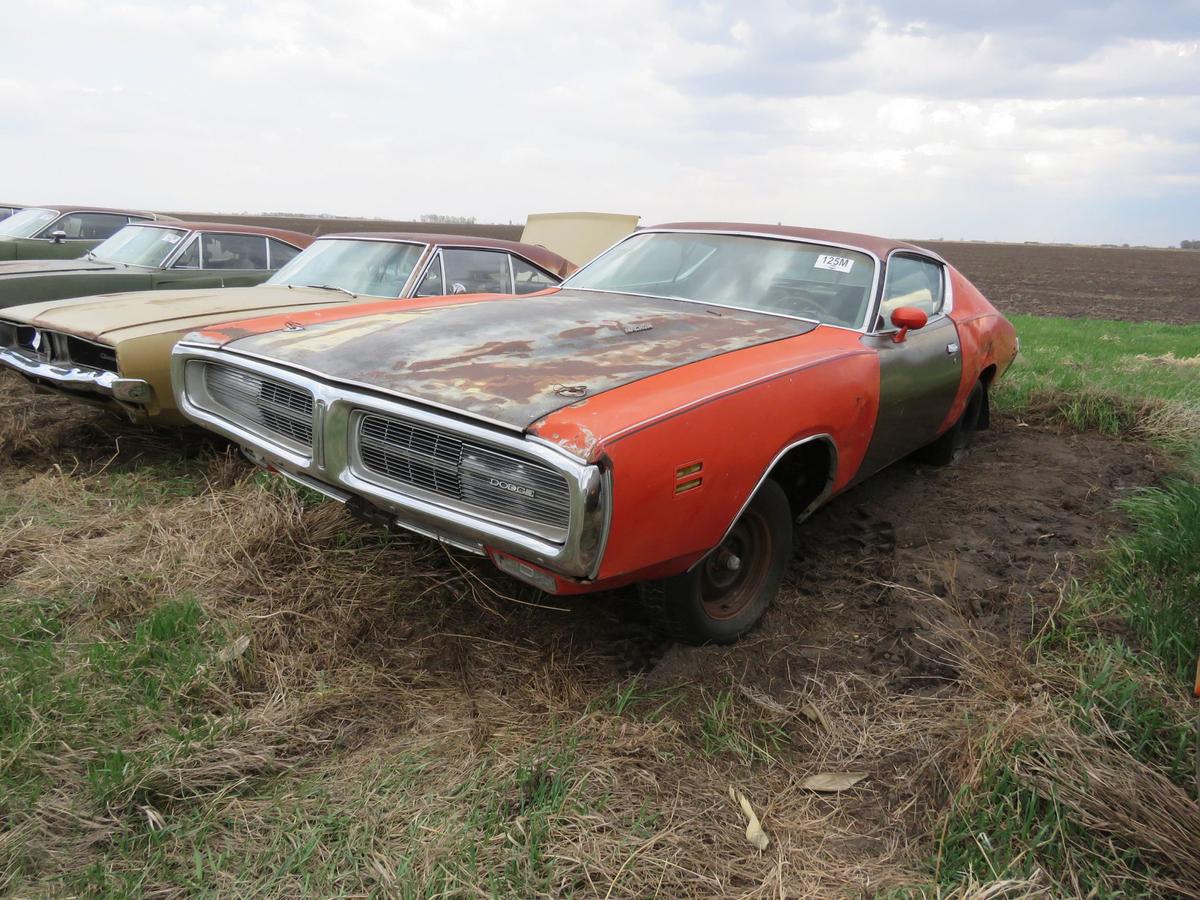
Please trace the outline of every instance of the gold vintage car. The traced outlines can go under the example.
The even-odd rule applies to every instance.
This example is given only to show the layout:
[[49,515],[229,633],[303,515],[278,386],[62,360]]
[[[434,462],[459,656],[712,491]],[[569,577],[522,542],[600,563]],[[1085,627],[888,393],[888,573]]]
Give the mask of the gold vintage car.
[[143,291],[28,304],[0,310],[0,362],[38,386],[118,411],[141,423],[186,424],[175,406],[170,377],[170,355],[173,345],[187,332],[223,322],[383,300],[465,293],[527,294],[553,287],[578,266],[543,246],[478,237],[412,233],[353,233],[319,238],[262,285],[245,288]]

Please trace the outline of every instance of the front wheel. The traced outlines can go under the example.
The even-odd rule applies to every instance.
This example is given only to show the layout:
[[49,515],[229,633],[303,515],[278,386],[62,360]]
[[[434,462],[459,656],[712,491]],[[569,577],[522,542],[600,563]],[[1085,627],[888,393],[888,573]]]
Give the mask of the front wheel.
[[786,494],[776,481],[768,479],[762,485],[722,543],[689,571],[676,576],[642,585],[643,598],[657,607],[669,632],[679,640],[695,644],[731,644],[757,624],[778,592],[784,569],[792,551],[792,515]]

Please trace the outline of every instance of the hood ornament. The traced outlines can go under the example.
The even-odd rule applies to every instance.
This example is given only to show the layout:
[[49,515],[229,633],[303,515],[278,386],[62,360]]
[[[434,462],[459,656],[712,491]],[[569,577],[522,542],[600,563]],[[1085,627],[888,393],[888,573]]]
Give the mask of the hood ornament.
[[621,326],[625,334],[633,334],[650,330],[654,327],[649,323],[636,323]]
[[577,398],[586,396],[588,390],[586,385],[556,385],[554,388],[555,393],[562,397],[571,398]]
[[289,320],[284,323],[283,330],[290,332],[300,332],[305,330],[304,326],[293,320]]

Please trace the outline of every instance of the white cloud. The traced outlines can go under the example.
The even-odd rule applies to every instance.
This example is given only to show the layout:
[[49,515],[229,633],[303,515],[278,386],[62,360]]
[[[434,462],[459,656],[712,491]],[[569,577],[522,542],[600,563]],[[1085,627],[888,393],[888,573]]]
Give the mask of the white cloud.
[[1184,213],[1132,216],[1128,209],[1181,209],[1180,194],[1200,199],[1200,44],[1176,22],[1168,36],[1111,13],[1099,26],[1073,13],[1031,35],[1021,9],[975,22],[962,4],[935,4],[908,20],[881,6],[847,1],[822,7],[774,0],[741,3],[611,0],[603,4],[564,4],[549,0],[390,0],[211,2],[41,0],[7,8],[0,52],[0,159],[13,174],[3,191],[29,201],[64,199],[158,208],[310,211],[402,217],[437,211],[505,221],[539,210],[588,207],[641,213],[649,219],[721,218],[818,224],[909,235],[1168,242],[1189,236]]

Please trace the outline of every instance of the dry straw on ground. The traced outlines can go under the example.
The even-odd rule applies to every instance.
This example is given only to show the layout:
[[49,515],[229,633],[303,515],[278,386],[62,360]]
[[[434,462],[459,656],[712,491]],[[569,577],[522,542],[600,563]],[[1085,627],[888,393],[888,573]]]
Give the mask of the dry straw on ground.
[[[211,652],[159,718],[134,718],[118,749],[139,761],[99,805],[88,779],[97,751],[72,723],[56,724],[56,745],[24,747],[19,763],[39,768],[50,786],[31,807],[6,807],[0,830],[0,887],[24,894],[55,890],[94,863],[115,877],[144,870],[146,833],[155,833],[156,869],[145,874],[145,890],[175,895],[200,854],[226,862],[204,873],[206,885],[216,892],[292,896],[319,886],[350,893],[442,890],[451,895],[486,894],[479,872],[497,873],[543,895],[813,897],[928,883],[927,860],[950,800],[978,774],[986,750],[1039,733],[1046,749],[1022,763],[1030,784],[1056,793],[1082,820],[1116,838],[1150,846],[1179,881],[1200,884],[1200,861],[1169,849],[1198,823],[1194,801],[1115,757],[1091,752],[1050,700],[1070,686],[1049,684],[1005,636],[976,630],[962,619],[965,600],[924,593],[954,614],[932,616],[912,652],[937,656],[957,677],[912,690],[882,671],[811,668],[765,684],[745,674],[780,650],[760,637],[710,659],[704,677],[656,680],[652,668],[665,649],[620,596],[547,609],[480,564],[422,541],[355,523],[335,504],[306,505],[292,491],[259,476],[230,449],[191,440],[183,449],[194,456],[177,495],[161,491],[179,465],[179,438],[146,435],[57,401],[32,413],[24,389],[6,381],[0,407],[0,450],[11,462],[1,478],[5,512],[0,533],[0,605],[8,611],[36,597],[58,598],[63,648],[121,636],[169,598],[191,598],[202,610],[201,629]],[[1047,883],[966,872],[952,896],[980,899],[1046,896]],[[745,807],[728,797],[731,783],[746,796],[770,841],[761,852],[747,838]],[[805,779],[820,773],[866,774],[834,794],[805,789]],[[300,867],[284,866],[310,833],[319,836]],[[169,737],[170,727],[204,730],[199,745]],[[804,641],[801,621],[776,620]],[[794,594],[781,613],[803,606]]]

